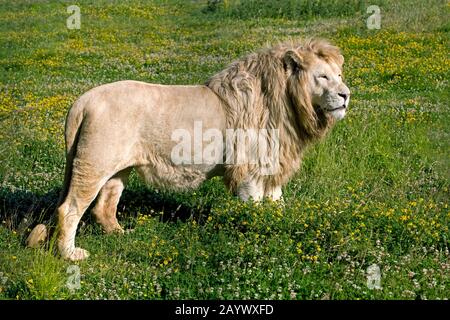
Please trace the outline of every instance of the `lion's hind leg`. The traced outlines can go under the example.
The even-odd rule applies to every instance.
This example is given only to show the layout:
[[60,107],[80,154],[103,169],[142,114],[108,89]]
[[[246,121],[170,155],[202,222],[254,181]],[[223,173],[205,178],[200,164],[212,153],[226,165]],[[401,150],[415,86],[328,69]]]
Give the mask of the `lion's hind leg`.
[[88,252],[83,249],[75,247],[75,237],[78,225],[81,218],[85,211],[96,197],[101,188],[109,178],[102,175],[89,174],[89,176],[78,171],[74,171],[71,180],[66,197],[61,205],[57,208],[58,220],[58,247],[62,257],[73,261],[82,260],[88,257]]
[[117,209],[117,205],[127,182],[130,173],[132,168],[128,168],[119,172],[106,182],[100,191],[96,204],[92,211],[93,214],[98,222],[106,233],[110,233],[117,232],[122,233],[124,232],[117,219],[116,215]]

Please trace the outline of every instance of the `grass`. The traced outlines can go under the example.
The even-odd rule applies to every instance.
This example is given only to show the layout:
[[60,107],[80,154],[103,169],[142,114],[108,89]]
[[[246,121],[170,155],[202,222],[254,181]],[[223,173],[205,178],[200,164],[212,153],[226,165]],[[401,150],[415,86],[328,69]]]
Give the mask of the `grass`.
[[[449,76],[450,72],[448,15],[450,8],[446,1],[380,1],[382,24],[381,30],[366,30],[366,1],[322,1],[331,6],[323,12],[318,1],[224,1],[209,11],[206,1],[81,1],[81,30],[68,30],[65,24],[69,2],[33,1],[0,2],[0,217],[0,299],[142,299],[211,298],[334,299],[446,299],[450,298],[449,211]],[[76,97],[95,85],[125,79],[171,84],[200,84],[234,59],[270,43],[291,37],[325,36],[341,47],[346,58],[345,79],[353,93],[348,115],[323,142],[309,149],[299,172],[284,189],[285,206],[268,201],[258,205],[241,202],[227,192],[219,178],[208,181],[197,191],[177,193],[145,187],[134,175],[119,205],[119,219],[122,225],[135,230],[122,236],[105,236],[87,213],[79,230],[77,243],[91,252],[91,258],[78,264],[81,280],[80,289],[70,290],[66,284],[72,280],[73,265],[54,254],[53,240],[38,250],[24,248],[24,240],[35,223],[49,220],[62,183],[64,159],[63,130],[65,114]],[[381,269],[381,289],[368,289],[366,269],[376,263]],[[291,9],[303,3],[308,4],[304,11]]]

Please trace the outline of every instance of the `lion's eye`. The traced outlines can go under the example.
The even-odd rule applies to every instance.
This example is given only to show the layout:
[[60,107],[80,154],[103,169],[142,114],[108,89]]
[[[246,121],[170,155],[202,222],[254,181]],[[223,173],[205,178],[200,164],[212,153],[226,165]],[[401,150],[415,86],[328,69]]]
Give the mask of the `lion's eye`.
[[322,79],[328,80],[328,77],[325,75],[320,75],[319,78],[324,78]]

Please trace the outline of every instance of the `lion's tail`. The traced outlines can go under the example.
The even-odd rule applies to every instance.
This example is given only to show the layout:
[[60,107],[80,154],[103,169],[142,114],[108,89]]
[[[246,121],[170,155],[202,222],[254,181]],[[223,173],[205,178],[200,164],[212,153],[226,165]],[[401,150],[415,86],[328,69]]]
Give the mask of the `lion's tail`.
[[73,105],[69,111],[67,115],[65,127],[66,160],[65,169],[63,188],[60,195],[58,202],[58,206],[62,203],[67,195],[71,181],[73,165],[73,161],[75,157],[78,143],[78,140],[81,129],[84,116],[84,106],[83,99],[79,98]]

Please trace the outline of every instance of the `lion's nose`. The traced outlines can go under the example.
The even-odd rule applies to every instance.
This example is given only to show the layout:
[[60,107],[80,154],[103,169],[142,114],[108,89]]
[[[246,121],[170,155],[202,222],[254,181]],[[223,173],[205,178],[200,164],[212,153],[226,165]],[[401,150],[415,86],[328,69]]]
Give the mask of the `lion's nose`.
[[344,102],[345,100],[346,102],[349,95],[345,93],[338,93],[338,95],[344,98]]

